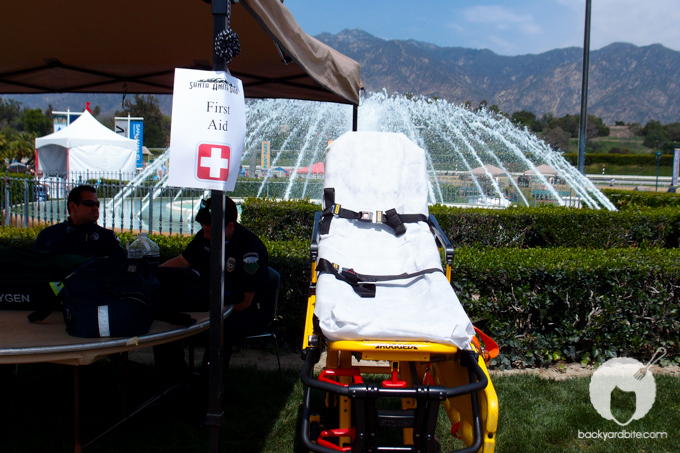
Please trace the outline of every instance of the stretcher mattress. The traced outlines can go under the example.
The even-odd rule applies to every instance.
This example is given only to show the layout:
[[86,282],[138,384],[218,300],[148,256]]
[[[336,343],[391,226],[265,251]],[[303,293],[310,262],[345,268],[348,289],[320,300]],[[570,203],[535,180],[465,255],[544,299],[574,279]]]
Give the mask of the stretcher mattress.
[[[475,330],[443,272],[433,272],[416,277],[377,283],[375,298],[362,298],[345,282],[328,273],[321,273],[317,283],[315,312],[324,335],[331,340],[377,340],[428,341],[453,345],[467,349]],[[428,179],[425,152],[402,134],[374,132],[348,132],[332,143],[326,152],[324,188],[335,189],[335,201],[345,209],[357,211],[386,211],[393,208],[400,214],[428,214]],[[331,221],[329,233],[320,235],[319,257],[361,274],[376,275],[394,275],[434,268],[442,269],[440,254],[427,222],[405,223],[406,233],[398,237],[388,225],[336,217]]]

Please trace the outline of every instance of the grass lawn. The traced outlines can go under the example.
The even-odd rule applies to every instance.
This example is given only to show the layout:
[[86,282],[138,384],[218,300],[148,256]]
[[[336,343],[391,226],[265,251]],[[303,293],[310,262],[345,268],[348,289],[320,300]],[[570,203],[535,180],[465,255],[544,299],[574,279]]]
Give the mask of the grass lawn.
[[[656,375],[657,395],[655,404],[646,416],[623,427],[599,416],[588,399],[589,378],[577,378],[561,381],[545,380],[534,375],[495,375],[493,381],[499,396],[500,410],[496,452],[677,452],[680,432],[680,378]],[[222,433],[223,451],[232,453],[247,452],[305,452],[298,435],[302,390],[297,371],[285,371],[282,384],[276,371],[263,371],[250,368],[232,368],[227,379],[225,402],[225,420]],[[7,368],[0,369],[0,382],[4,391],[0,411],[2,452],[73,452],[72,368],[68,366],[40,364],[19,366],[17,376]],[[86,452],[208,452],[208,429],[197,425],[192,403],[200,392],[189,392],[174,401],[149,409],[87,449]],[[114,422],[118,413],[120,394],[116,384],[116,367],[105,360],[82,369],[84,435],[87,440],[93,432]],[[132,403],[143,401],[143,395],[153,390],[153,367],[131,363],[129,368]],[[667,432],[667,439],[579,439],[579,432],[619,432],[624,431]],[[620,419],[627,419],[634,411],[634,397],[615,390],[612,399],[613,414]],[[448,434],[450,427],[442,412],[438,435],[445,451],[462,446]],[[315,400],[321,405],[321,394]]]

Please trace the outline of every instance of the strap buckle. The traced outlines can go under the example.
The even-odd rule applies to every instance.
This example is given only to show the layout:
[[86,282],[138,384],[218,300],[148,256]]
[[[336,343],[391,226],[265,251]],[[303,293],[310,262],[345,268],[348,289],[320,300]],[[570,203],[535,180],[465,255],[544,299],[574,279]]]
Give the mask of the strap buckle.
[[369,222],[373,222],[373,213],[365,211],[360,211],[359,213],[360,217],[359,220],[362,221]]

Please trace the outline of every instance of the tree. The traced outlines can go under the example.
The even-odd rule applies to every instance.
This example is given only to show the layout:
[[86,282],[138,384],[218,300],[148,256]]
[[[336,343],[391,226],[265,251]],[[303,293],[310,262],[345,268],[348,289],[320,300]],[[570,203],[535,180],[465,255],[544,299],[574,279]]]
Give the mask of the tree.
[[644,136],[643,144],[649,148],[661,150],[663,152],[668,153],[672,153],[675,147],[680,140],[680,123],[671,123],[663,126],[660,121],[650,120],[641,131],[641,135]]
[[568,134],[562,129],[558,125],[552,128],[545,131],[544,140],[555,149],[561,150],[565,150],[568,138]]
[[37,134],[29,132],[17,131],[14,129],[7,126],[0,131],[0,157],[4,162],[4,158],[11,162],[14,160],[20,161],[25,158],[29,158],[29,160],[34,157],[35,139]]
[[44,115],[40,109],[31,109],[25,111],[23,122],[23,127],[24,131],[35,134],[38,136],[43,136],[52,132],[53,127],[51,119]]
[[170,117],[162,115],[157,98],[151,95],[143,95],[135,94],[134,100],[126,99],[123,103],[123,111],[117,111],[114,116],[125,116],[140,117],[144,118],[144,123],[143,144],[149,148],[163,148],[169,146],[170,128]]
[[4,128],[6,126],[10,126],[16,129],[18,124],[22,123],[22,103],[11,99],[0,99],[0,128]]
[[536,115],[532,112],[524,110],[519,111],[515,112],[511,115],[511,119],[514,124],[520,127],[525,127],[532,131],[537,132],[541,130],[540,126],[538,123]]
[[651,120],[646,124],[642,130],[642,134],[644,137],[643,144],[648,147],[654,149],[661,149],[665,144],[667,140],[663,126],[660,121],[655,120]]
[[669,142],[680,142],[680,123],[679,122],[668,124],[664,126],[664,131],[667,138]]

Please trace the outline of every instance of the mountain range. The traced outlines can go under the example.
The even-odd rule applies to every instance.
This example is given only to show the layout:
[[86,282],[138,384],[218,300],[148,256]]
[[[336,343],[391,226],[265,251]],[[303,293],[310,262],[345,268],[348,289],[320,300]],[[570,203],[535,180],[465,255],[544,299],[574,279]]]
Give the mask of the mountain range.
[[[489,105],[495,104],[504,112],[527,110],[539,116],[549,112],[557,116],[580,113],[582,65],[583,53],[581,48],[573,47],[553,50],[536,55],[503,56],[486,49],[473,49],[458,47],[440,47],[433,44],[414,40],[385,40],[361,30],[342,30],[339,34],[321,33],[316,38],[361,63],[361,79],[367,91],[383,91],[437,97],[456,103],[470,102],[474,108],[485,99]],[[680,53],[657,44],[641,47],[623,43],[614,43],[590,53],[588,105],[588,113],[601,117],[610,126],[616,121],[645,123],[653,118],[665,124],[680,121]],[[19,100],[29,107],[45,109],[49,103],[57,110],[71,109],[82,111],[86,101],[100,106],[103,115],[111,115],[121,108],[122,94],[45,94],[39,95],[1,96]],[[171,113],[172,96],[158,96],[161,109],[166,115]]]
[[[440,47],[433,44],[411,40],[384,40],[361,30],[344,30],[337,34],[321,33],[316,38],[361,63],[361,78],[366,90],[419,94],[430,97],[436,96],[457,103],[469,101],[476,107],[483,99],[490,105],[495,104],[503,111],[511,113],[520,110],[532,111],[539,116],[549,112],[557,116],[580,113],[583,49],[575,47],[558,49],[535,55],[502,56],[486,49],[481,50],[458,47]],[[601,117],[608,125],[617,121],[645,123],[653,118],[665,123],[680,121],[680,53],[657,44],[641,47],[623,43],[615,43],[590,52],[588,106],[588,113]]]

